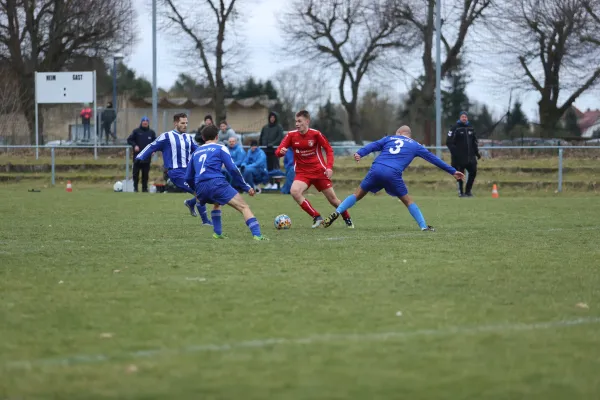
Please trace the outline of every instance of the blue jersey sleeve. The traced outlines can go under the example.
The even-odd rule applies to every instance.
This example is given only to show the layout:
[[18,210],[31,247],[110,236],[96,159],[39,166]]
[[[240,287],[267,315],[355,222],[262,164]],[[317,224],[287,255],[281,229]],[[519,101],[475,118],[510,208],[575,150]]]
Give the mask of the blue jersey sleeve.
[[245,181],[241,173],[235,164],[229,152],[226,147],[222,147],[220,155],[221,160],[225,167],[232,177],[235,186],[244,188],[244,192],[248,192],[251,188]]
[[356,153],[363,157],[375,151],[382,151],[385,144],[388,138],[388,136],[385,137],[377,141],[371,143],[358,150]]
[[456,169],[447,164],[424,147],[420,145],[416,155],[432,164],[445,171],[452,175],[456,173]]
[[141,160],[143,161],[148,159],[154,152],[158,151],[162,151],[164,144],[169,141],[167,135],[161,134],[157,139],[147,146],[136,156],[136,160]]

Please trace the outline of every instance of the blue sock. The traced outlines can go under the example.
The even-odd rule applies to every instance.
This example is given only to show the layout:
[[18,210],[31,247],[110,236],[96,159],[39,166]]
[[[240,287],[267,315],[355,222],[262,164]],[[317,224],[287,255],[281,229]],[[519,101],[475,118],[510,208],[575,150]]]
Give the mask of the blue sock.
[[[213,229],[214,231],[217,235],[221,235],[222,233],[221,214],[221,210],[212,210],[211,212],[211,216],[213,225]],[[206,209],[204,206],[204,208],[206,214]]]
[[255,217],[252,217],[246,221],[246,224],[249,228],[253,236],[261,236],[260,226],[259,223]]
[[337,207],[336,212],[340,213],[340,214],[352,207],[356,204],[357,200],[356,196],[353,194],[349,196]]
[[412,216],[418,224],[421,229],[427,228],[427,225],[423,216],[419,208],[416,203],[412,203],[412,204],[408,206],[408,210]]
[[201,217],[203,223],[210,223],[205,205],[198,203],[196,203],[196,206]]

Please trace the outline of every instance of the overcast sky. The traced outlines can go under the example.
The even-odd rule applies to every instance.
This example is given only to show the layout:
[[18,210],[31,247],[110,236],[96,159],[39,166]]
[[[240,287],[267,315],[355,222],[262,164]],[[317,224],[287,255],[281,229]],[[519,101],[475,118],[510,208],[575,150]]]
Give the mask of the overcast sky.
[[[244,39],[244,47],[249,56],[244,62],[243,73],[264,80],[271,78],[278,71],[296,64],[298,60],[288,60],[275,50],[282,46],[277,17],[281,15],[289,4],[291,0],[253,0],[252,6],[239,2],[244,6],[240,10],[244,17],[239,26]],[[140,75],[152,80],[152,37],[150,0],[134,0],[138,14],[139,40],[132,54],[125,58],[125,63]],[[499,116],[506,111],[509,99],[509,89],[502,87],[494,77],[493,71],[480,65],[473,66],[471,73],[472,82],[468,87],[468,94],[471,99],[486,103],[492,108],[495,116]],[[182,69],[175,60],[176,55],[173,49],[173,38],[159,31],[157,35],[158,68],[157,75],[158,86],[169,89]],[[408,77],[404,79],[393,79],[390,84],[376,86],[395,98],[406,92],[410,80]],[[577,100],[575,105],[584,111],[588,108],[600,108],[600,89],[595,89]],[[534,93],[518,95],[524,104],[524,109],[530,119],[537,120],[537,104],[538,96]],[[418,76],[420,59],[416,58],[413,62],[409,63],[411,74]],[[332,99],[336,101],[337,95],[335,89],[337,83],[333,78],[330,84],[332,94]]]

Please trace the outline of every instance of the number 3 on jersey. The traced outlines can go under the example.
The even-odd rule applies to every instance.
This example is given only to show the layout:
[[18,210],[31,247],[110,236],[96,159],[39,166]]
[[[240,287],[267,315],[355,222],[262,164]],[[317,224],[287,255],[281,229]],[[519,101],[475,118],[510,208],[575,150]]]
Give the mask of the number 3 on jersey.
[[396,146],[392,148],[388,149],[391,154],[399,154],[401,151],[402,146],[403,148],[404,142],[402,139],[398,139],[394,142],[396,145]]
[[201,164],[201,168],[199,174],[201,175],[206,169],[204,168],[204,164],[206,160],[207,156],[207,154],[205,153],[201,155],[198,160]]

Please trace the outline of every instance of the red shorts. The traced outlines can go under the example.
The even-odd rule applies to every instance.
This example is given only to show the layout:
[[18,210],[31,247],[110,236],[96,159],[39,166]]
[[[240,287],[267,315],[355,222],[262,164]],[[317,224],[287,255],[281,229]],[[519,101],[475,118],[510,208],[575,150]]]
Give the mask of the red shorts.
[[320,192],[326,189],[333,187],[331,180],[325,176],[316,178],[304,175],[296,175],[293,181],[300,181],[306,183],[309,187],[312,185]]

